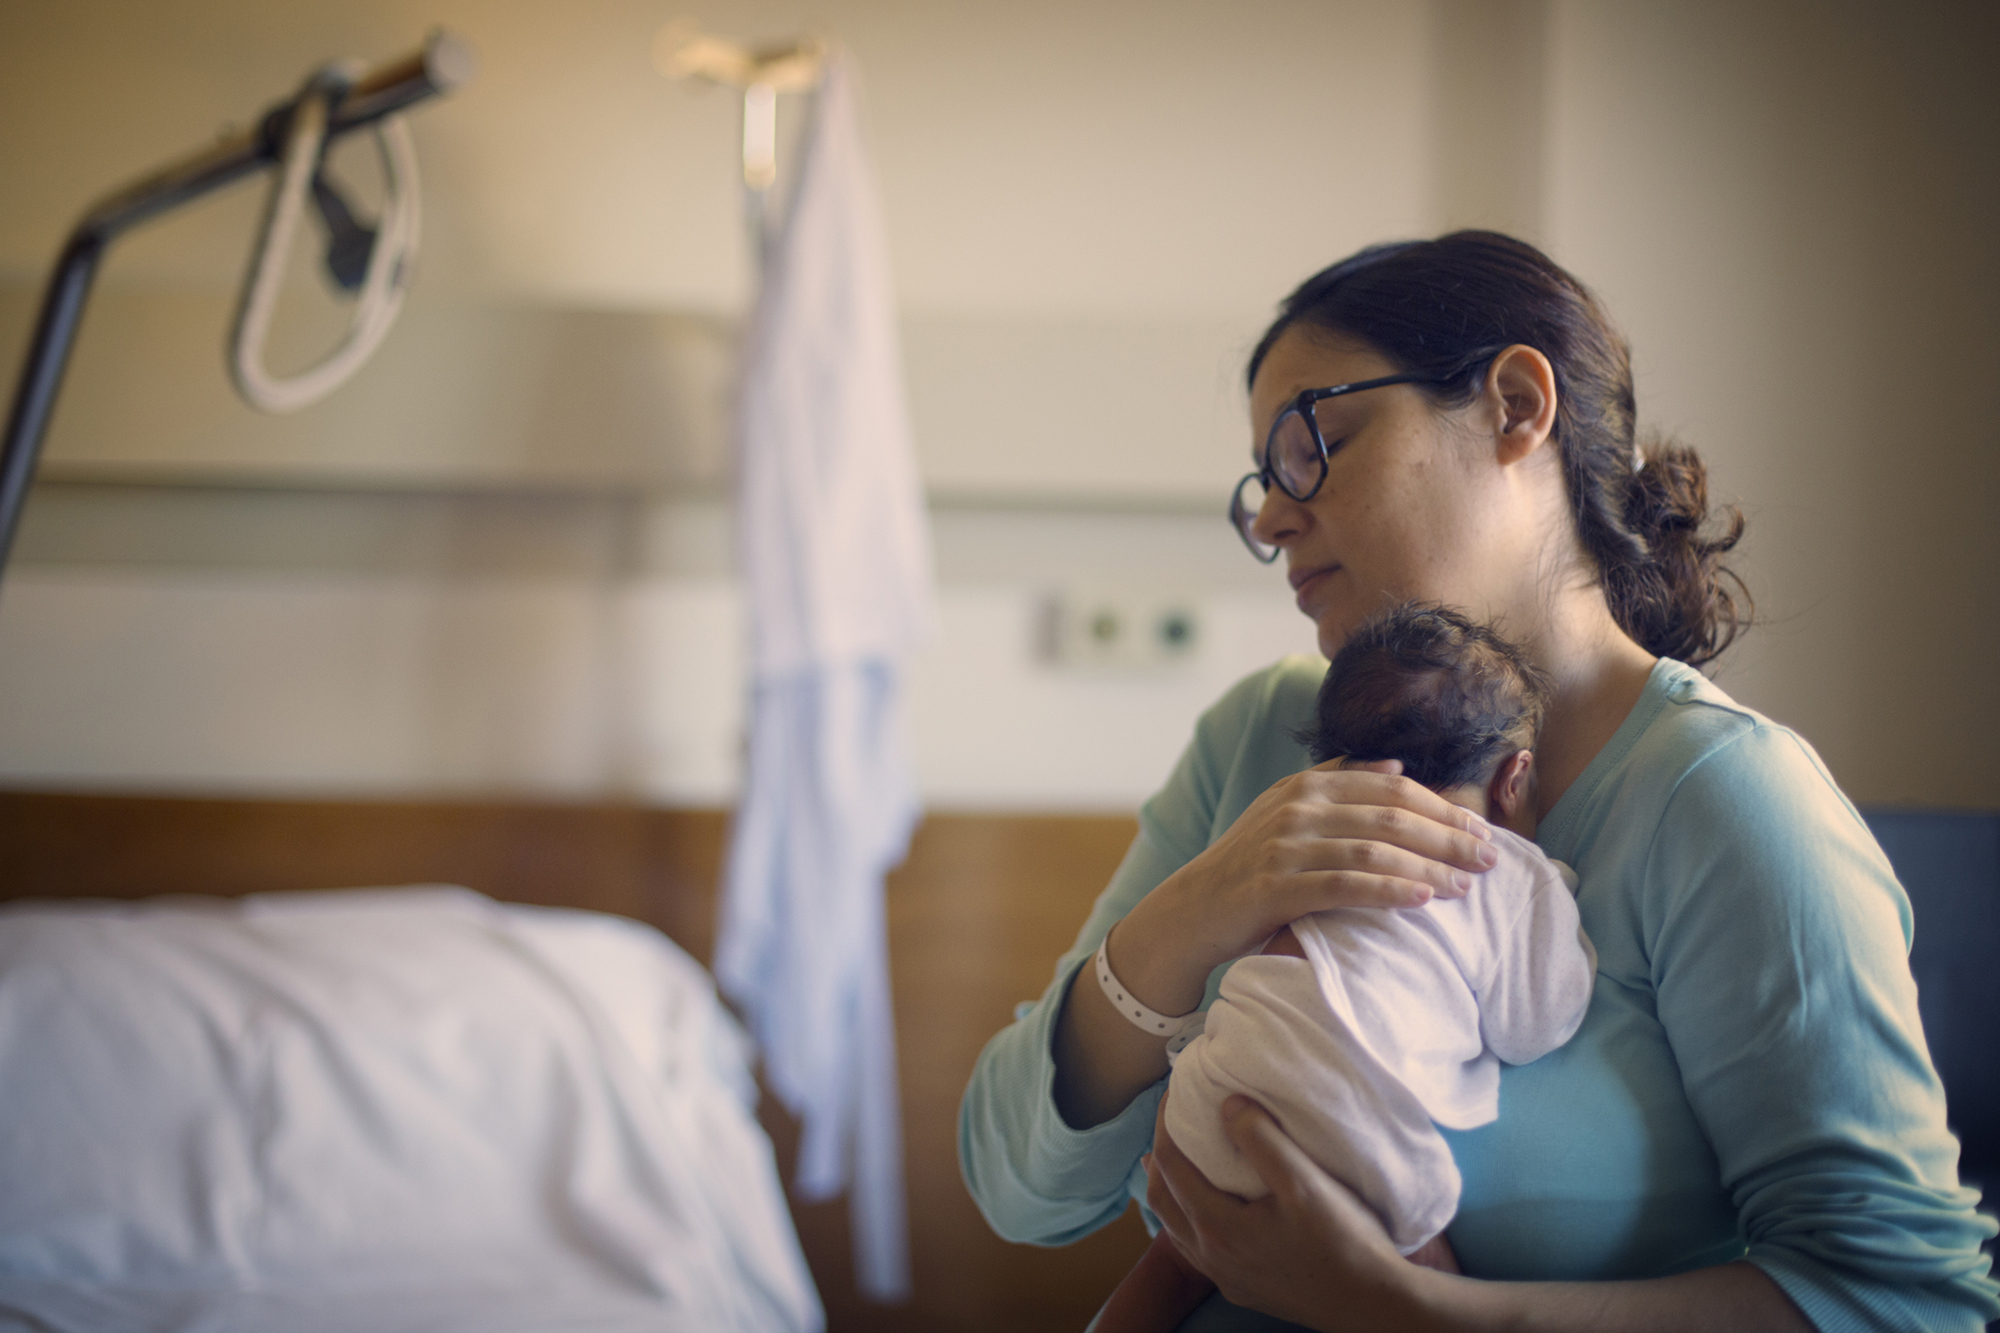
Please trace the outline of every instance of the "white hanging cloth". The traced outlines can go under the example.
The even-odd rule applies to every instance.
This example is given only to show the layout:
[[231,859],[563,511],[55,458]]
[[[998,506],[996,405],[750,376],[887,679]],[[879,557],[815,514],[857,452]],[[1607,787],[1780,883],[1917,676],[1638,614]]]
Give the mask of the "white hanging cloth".
[[753,689],[747,782],[732,831],[716,959],[716,975],[760,1039],[769,1086],[804,1123],[796,1185],[806,1199],[824,1199],[849,1186],[859,1289],[876,1300],[907,1299],[910,1283],[883,890],[884,874],[903,858],[919,813],[903,718],[907,663],[930,625],[932,597],[929,533],[907,420],[887,251],[848,57],[830,58],[801,154],[787,215],[765,250],[762,285],[747,339],[738,423],[737,515],[752,636]]

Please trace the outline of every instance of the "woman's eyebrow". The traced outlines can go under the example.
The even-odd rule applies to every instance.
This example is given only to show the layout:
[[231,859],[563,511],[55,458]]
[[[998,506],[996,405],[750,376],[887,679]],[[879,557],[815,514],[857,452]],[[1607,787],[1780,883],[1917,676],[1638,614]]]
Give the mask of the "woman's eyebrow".
[[1351,428],[1356,424],[1357,415],[1364,416],[1371,410],[1369,404],[1359,400],[1379,396],[1380,391],[1372,390],[1366,392],[1323,399],[1314,404],[1313,411],[1321,426],[1323,435],[1331,427],[1337,426],[1343,429]]

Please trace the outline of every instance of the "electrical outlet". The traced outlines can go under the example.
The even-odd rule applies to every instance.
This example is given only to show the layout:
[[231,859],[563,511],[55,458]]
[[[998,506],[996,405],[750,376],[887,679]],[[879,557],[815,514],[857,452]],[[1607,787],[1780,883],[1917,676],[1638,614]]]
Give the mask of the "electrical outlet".
[[1051,596],[1044,606],[1042,657],[1064,667],[1141,670],[1166,667],[1190,660],[1197,654],[1202,636],[1202,617],[1192,597],[1130,590],[1066,589]]

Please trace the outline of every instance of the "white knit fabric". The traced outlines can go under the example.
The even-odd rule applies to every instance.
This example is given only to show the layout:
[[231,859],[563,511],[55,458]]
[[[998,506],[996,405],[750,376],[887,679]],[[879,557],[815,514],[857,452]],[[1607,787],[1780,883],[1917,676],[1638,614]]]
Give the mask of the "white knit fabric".
[[1465,897],[1407,910],[1339,909],[1302,918],[1292,926],[1307,957],[1261,956],[1239,959],[1226,976],[1201,1034],[1175,1060],[1165,1123],[1176,1142],[1215,1185],[1250,1199],[1270,1192],[1221,1128],[1220,1105],[1233,1092],[1260,1101],[1313,1160],[1357,1192],[1379,1214],[1399,1249],[1408,1254],[1442,1231],[1456,1211],[1461,1179],[1436,1125],[1466,1130],[1498,1118],[1499,1062],[1529,1063],[1565,1043],[1582,1021],[1595,980],[1596,954],[1578,922],[1573,873],[1524,838],[1496,829],[1500,860]]

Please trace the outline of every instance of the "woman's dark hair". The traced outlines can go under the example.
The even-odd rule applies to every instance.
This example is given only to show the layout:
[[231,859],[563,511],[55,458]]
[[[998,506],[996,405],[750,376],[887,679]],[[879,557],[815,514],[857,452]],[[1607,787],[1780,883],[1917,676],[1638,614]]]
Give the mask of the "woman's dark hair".
[[1629,347],[1591,291],[1534,247],[1496,232],[1460,231],[1431,240],[1373,246],[1314,275],[1288,296],[1248,362],[1250,383],[1279,335],[1296,325],[1356,340],[1383,355],[1399,371],[1438,379],[1423,390],[1445,406],[1462,406],[1478,395],[1490,357],[1511,344],[1525,344],[1541,351],[1554,368],[1558,404],[1554,429],[1575,526],[1618,624],[1649,652],[1701,666],[1718,656],[1750,622],[1753,608],[1746,586],[1720,559],[1740,541],[1745,521],[1733,505],[1720,510],[1720,530],[1704,534],[1710,518],[1705,467],[1693,450],[1659,438],[1638,443]]
[[1549,695],[1548,680],[1517,647],[1493,630],[1443,606],[1409,603],[1373,618],[1354,631],[1335,656],[1318,694],[1315,723],[1298,736],[1318,764],[1340,756],[1360,761],[1399,759],[1405,776],[1436,791],[1485,779],[1498,759],[1535,746]]

